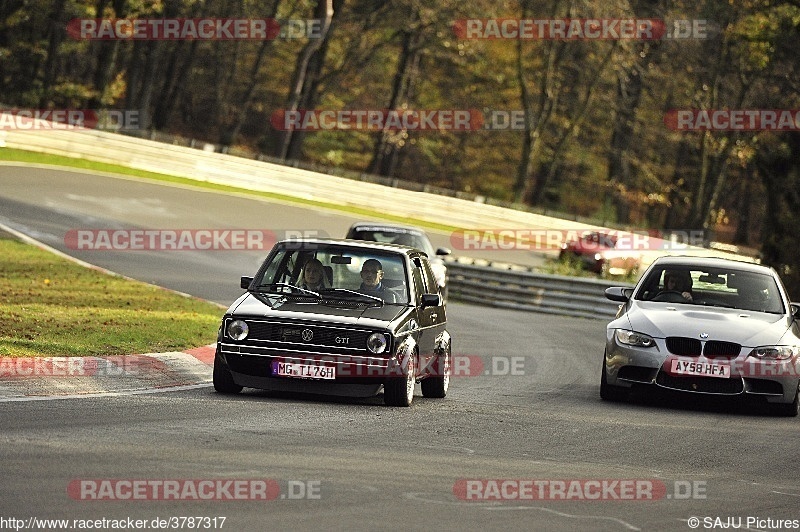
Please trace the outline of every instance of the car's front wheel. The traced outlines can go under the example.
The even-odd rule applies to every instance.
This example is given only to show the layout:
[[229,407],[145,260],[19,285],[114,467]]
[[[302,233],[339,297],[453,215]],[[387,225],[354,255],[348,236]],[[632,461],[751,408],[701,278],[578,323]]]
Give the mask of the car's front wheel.
[[451,348],[448,346],[444,355],[437,358],[434,365],[434,375],[424,378],[421,382],[421,390],[424,397],[435,398],[445,398],[449,387],[449,381],[452,365]]
[[214,360],[213,375],[213,384],[216,391],[225,394],[235,394],[241,392],[243,387],[236,384],[229,369],[226,364],[222,361],[218,347]]
[[409,407],[412,403],[416,379],[415,372],[416,374],[415,354],[408,354],[406,369],[403,377],[391,378],[384,383],[384,403],[389,406]]
[[628,395],[628,390],[623,387],[612,385],[607,382],[607,367],[604,353],[601,376],[600,391],[600,398],[605,401],[617,402],[625,400]]
[[784,403],[776,404],[772,405],[773,412],[778,415],[788,417],[797,417],[800,412],[800,382],[798,388],[795,392],[794,402],[788,404]]

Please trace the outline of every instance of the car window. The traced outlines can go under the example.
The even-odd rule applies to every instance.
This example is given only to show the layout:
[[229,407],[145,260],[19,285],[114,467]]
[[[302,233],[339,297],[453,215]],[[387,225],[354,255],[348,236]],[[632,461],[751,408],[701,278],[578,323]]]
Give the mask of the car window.
[[291,245],[279,250],[269,258],[262,270],[263,274],[257,277],[255,285],[264,287],[282,283],[303,287],[303,268],[310,261],[314,259],[321,263],[324,271],[326,289],[342,289],[358,291],[362,288],[361,269],[366,261],[372,259],[380,261],[383,272],[382,285],[393,292],[395,302],[405,304],[409,301],[405,261],[402,255],[382,252],[365,248],[350,248],[343,246],[320,245],[316,244],[312,246],[301,246]]
[[360,228],[351,232],[352,238],[360,240],[399,244],[420,249],[426,253],[429,257],[435,255],[432,245],[426,235],[412,230],[392,230],[385,228]]
[[766,274],[727,267],[723,268],[706,268],[687,265],[672,265],[653,268],[642,281],[633,299],[647,301],[690,304],[734,308],[743,310],[782,314],[785,310],[781,293],[773,276]]
[[424,258],[420,257],[419,260],[421,262],[423,277],[426,287],[426,293],[438,293],[439,287],[434,275],[431,267],[429,261]]
[[421,259],[415,258],[413,261],[412,276],[416,293],[416,303],[420,305],[422,294],[429,292],[421,262]]

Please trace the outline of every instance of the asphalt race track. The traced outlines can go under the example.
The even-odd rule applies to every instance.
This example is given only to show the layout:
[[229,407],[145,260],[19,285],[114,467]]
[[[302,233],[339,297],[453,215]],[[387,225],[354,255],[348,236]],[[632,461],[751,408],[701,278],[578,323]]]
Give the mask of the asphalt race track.
[[[8,519],[49,518],[73,521],[95,519],[141,519],[151,526],[154,519],[196,517],[195,528],[223,530],[299,529],[304,530],[683,530],[741,523],[740,529],[782,530],[800,527],[800,446],[797,419],[772,417],[759,405],[718,402],[702,406],[675,396],[638,396],[630,404],[601,403],[598,388],[605,323],[597,321],[492,309],[455,303],[448,305],[448,327],[454,339],[454,355],[472,363],[469,376],[454,377],[446,400],[425,399],[417,392],[412,409],[386,408],[380,396],[364,400],[268,393],[251,390],[234,397],[220,396],[209,387],[140,395],[3,403],[0,407],[0,529],[11,528]],[[70,172],[0,166],[0,221],[86,261],[137,278],[226,304],[239,295],[238,276],[254,272],[264,252],[198,251],[124,252],[68,250],[63,235],[75,228],[253,228],[279,230],[321,230],[338,237],[354,220],[348,216],[198,190]],[[252,491],[214,491],[221,500],[206,500],[182,490],[180,500],[152,500],[172,480],[185,487],[236,481]],[[112,500],[91,500],[110,485],[119,486]],[[149,486],[133,498],[131,486]],[[448,245],[446,236],[434,238],[434,245]]]

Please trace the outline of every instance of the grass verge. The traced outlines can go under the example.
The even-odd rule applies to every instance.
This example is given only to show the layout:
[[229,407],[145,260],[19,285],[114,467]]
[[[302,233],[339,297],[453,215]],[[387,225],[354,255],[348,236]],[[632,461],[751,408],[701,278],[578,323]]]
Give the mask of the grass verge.
[[0,329],[0,356],[52,356],[115,355],[175,351],[214,343],[222,310],[211,303],[178,295],[163,289],[86,268],[28,244],[0,235]]

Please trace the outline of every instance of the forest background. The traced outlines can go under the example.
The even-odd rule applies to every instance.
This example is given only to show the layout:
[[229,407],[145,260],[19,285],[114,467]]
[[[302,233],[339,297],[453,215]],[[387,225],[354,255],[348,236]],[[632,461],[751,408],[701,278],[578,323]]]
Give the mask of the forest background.
[[[0,103],[19,109],[142,109],[145,129],[207,141],[231,152],[261,153],[284,162],[299,161],[329,168],[375,174],[478,195],[514,206],[589,218],[619,227],[706,232],[712,239],[755,249],[763,261],[779,270],[794,297],[800,298],[800,248],[795,240],[800,217],[800,122],[789,130],[675,131],[673,110],[788,110],[800,117],[800,0],[498,0],[166,0],[3,0],[0,4]],[[282,21],[319,21],[313,36],[284,35],[262,40],[76,40],[66,29],[75,18],[273,18]],[[273,127],[277,115],[290,110],[478,110],[485,117],[524,116],[515,129],[422,131],[418,129],[285,131]],[[703,37],[659,39],[567,39],[465,38],[465,20],[510,19],[588,19],[658,19],[674,30],[675,21],[703,21]]]

